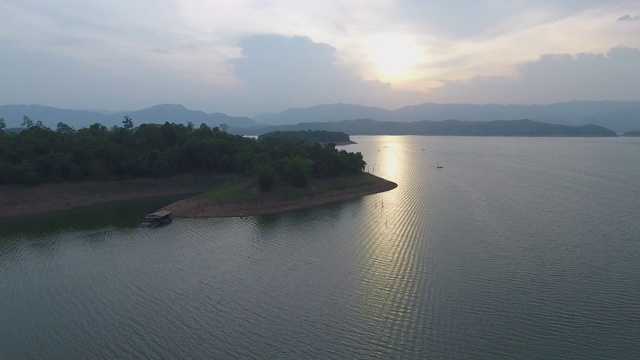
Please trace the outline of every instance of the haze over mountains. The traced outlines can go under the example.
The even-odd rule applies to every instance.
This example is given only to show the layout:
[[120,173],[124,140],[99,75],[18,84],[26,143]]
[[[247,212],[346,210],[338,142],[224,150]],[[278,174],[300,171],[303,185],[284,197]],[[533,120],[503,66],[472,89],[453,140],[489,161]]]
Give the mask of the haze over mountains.
[[247,117],[232,117],[222,113],[206,113],[202,111],[188,109],[182,105],[174,104],[163,104],[139,110],[111,112],[96,110],[80,110],[62,109],[37,105],[6,105],[0,106],[0,117],[4,118],[8,127],[19,127],[25,115],[35,122],[39,120],[47,127],[55,129],[59,122],[63,122],[75,129],[83,128],[95,123],[99,123],[108,127],[116,125],[121,126],[124,116],[128,116],[133,119],[135,125],[146,123],[163,123],[167,122],[184,123],[191,122],[198,126],[202,123],[212,126],[218,126],[223,123],[236,127],[248,127],[259,126],[255,121]]
[[61,109],[36,105],[0,105],[0,117],[4,118],[8,127],[19,127],[25,114],[35,121],[41,120],[46,127],[55,128],[58,122],[63,122],[76,129],[88,126],[97,122],[109,127],[122,124],[123,117],[128,116],[132,118],[135,125],[146,123],[162,123],[167,122],[184,123],[191,122],[197,126],[202,123],[212,126],[218,126],[224,122],[237,132],[250,133],[258,133],[257,129],[275,125],[292,125],[300,123],[315,123],[338,122],[346,120],[371,119],[380,122],[399,122],[406,123],[426,121],[434,122],[447,120],[474,121],[517,120],[526,119],[545,123],[575,126],[594,124],[620,133],[640,129],[640,102],[606,101],[574,101],[544,105],[512,105],[490,104],[485,105],[465,104],[438,104],[428,103],[391,110],[352,104],[328,104],[302,108],[289,109],[277,114],[265,114],[254,117],[234,117],[219,113],[212,114],[188,109],[181,105],[164,104],[134,111],[104,112],[106,111]]
[[368,118],[380,121],[401,122],[413,122],[425,120],[436,121],[452,120],[473,121],[514,120],[526,119],[548,123],[574,126],[590,124],[599,125],[620,132],[640,129],[640,102],[600,101],[575,101],[545,105],[512,105],[490,104],[483,105],[469,104],[440,104],[428,103],[391,110],[350,104],[339,104],[321,105],[305,108],[289,109],[278,114],[261,115],[254,118],[258,122],[276,125],[295,124],[301,122],[320,122],[362,119]]

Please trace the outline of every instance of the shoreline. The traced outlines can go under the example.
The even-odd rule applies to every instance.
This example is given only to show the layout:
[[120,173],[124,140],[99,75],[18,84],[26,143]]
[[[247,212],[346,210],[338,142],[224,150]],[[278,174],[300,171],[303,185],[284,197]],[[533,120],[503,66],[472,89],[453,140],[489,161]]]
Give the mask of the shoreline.
[[[178,201],[161,208],[172,212],[175,218],[200,218],[223,217],[240,217],[275,214],[299,210],[339,202],[377,193],[388,191],[396,188],[397,184],[382,178],[377,177],[368,173],[362,173],[352,177],[348,177],[326,180],[315,180],[310,188],[305,190],[306,194],[294,200],[287,200],[283,195],[292,188],[266,193],[259,193],[254,187],[247,188],[247,192],[255,192],[249,200],[229,203],[221,203],[214,198],[204,199],[198,199],[198,196]],[[317,190],[324,186],[341,185],[344,180],[348,181],[355,179],[361,180],[361,185],[348,187],[336,190]]]
[[[283,199],[282,195],[287,194],[288,188],[284,187],[269,193],[259,193],[251,186],[245,184],[246,192],[254,192],[254,196],[247,200],[221,204],[213,199],[197,199],[202,195],[224,186],[226,182],[237,183],[242,180],[236,176],[179,175],[162,179],[137,179],[91,182],[46,184],[30,187],[15,185],[0,186],[0,219],[12,218],[61,212],[103,205],[156,198],[185,196],[185,199],[160,207],[173,211],[175,217],[181,218],[253,216],[286,212],[347,200],[370,194],[387,191],[397,187],[397,184],[367,173],[362,173],[356,176],[335,179],[313,180],[309,189],[301,190],[302,195],[292,200]],[[344,186],[345,179],[367,180],[358,186]],[[331,190],[331,186],[343,186],[343,189]]]
[[18,185],[6,185],[0,186],[0,219],[55,213],[104,205],[164,197],[191,196],[205,191],[211,187],[212,176],[190,175],[177,175],[169,178],[159,179],[135,179],[104,181],[92,181],[76,183],[50,183],[30,187]]

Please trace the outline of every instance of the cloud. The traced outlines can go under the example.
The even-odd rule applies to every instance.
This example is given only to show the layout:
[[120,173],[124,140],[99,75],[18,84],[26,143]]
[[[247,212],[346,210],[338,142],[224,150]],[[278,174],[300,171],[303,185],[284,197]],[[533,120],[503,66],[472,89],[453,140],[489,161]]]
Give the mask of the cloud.
[[635,21],[636,21],[640,20],[640,15],[636,15],[634,16],[627,14],[617,19],[618,22]]
[[[391,108],[428,101],[453,102],[506,102],[512,99],[526,103],[547,101],[550,97],[534,83],[533,73],[548,81],[536,66],[550,71],[566,63],[570,67],[591,61],[595,72],[602,72],[608,63],[616,63],[615,52],[588,60],[589,55],[605,53],[615,45],[639,48],[637,5],[627,0],[578,0],[559,2],[552,0],[503,2],[467,0],[452,2],[428,2],[417,0],[369,0],[301,2],[297,0],[140,0],[133,2],[94,0],[82,2],[71,0],[0,0],[0,47],[12,56],[0,57],[0,77],[3,81],[0,98],[5,103],[41,103],[62,107],[139,108],[164,102],[180,103],[192,108],[243,115],[332,102],[347,102]],[[366,40],[382,33],[407,35],[424,49],[424,62],[416,65],[409,76],[393,79],[379,76],[374,63],[362,49]],[[556,89],[564,89],[561,98],[580,98],[585,92],[587,79],[613,85],[614,80],[586,72]],[[623,70],[606,70],[633,92],[624,94],[614,86],[609,99],[629,98],[640,91],[628,84],[637,72],[636,67],[626,66]],[[577,92],[572,95],[566,93],[577,80]],[[539,55],[552,53],[571,54],[563,56]],[[558,79],[569,76],[559,72]],[[526,100],[527,93],[536,97]]]
[[229,61],[235,68],[235,74],[245,85],[247,100],[253,106],[261,108],[267,107],[279,111],[288,107],[308,106],[323,103],[345,102],[384,106],[388,99],[399,97],[399,93],[393,92],[389,84],[374,80],[364,80],[350,69],[337,65],[335,57],[336,49],[326,44],[316,43],[306,37],[288,37],[276,35],[256,35],[243,38],[239,43],[243,56]]
[[432,101],[480,103],[551,103],[575,100],[615,100],[638,101],[637,95],[640,90],[640,72],[637,64],[640,64],[640,50],[627,47],[617,47],[609,50],[607,54],[585,53],[576,55],[564,54],[549,54],[541,56],[538,60],[518,65],[518,77],[477,77],[469,81],[446,81],[441,88],[434,91],[430,97]]
[[0,59],[0,77],[7,86],[0,87],[0,98],[3,104],[37,104],[68,108],[123,109],[135,109],[160,103],[182,101],[192,98],[201,88],[194,89],[192,84],[185,85],[184,81],[154,71],[148,72],[141,70],[118,74],[114,71],[97,71],[94,66],[61,55],[22,49],[0,40],[0,47],[12,55]]

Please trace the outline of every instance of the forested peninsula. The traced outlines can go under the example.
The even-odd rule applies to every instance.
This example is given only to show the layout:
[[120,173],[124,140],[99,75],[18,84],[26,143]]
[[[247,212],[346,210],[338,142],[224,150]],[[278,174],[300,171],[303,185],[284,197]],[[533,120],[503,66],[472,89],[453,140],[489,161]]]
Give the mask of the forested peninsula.
[[33,185],[52,182],[93,180],[97,181],[144,177],[165,177],[181,173],[244,174],[253,176],[266,192],[279,182],[304,187],[312,177],[321,178],[360,172],[365,168],[365,162],[360,154],[336,149],[333,143],[322,144],[303,141],[293,137],[282,136],[275,141],[259,141],[255,139],[227,133],[225,127],[209,127],[205,123],[196,128],[191,123],[187,125],[171,123],[133,125],[133,120],[125,116],[122,126],[115,126],[110,129],[98,123],[76,130],[61,122],[54,131],[25,117],[23,124],[24,130],[17,133],[0,131],[0,184],[18,184]]
[[[247,203],[256,200],[261,208],[275,208],[267,203],[275,201],[286,209],[299,207],[295,203],[309,206],[393,188],[395,184],[362,173],[366,163],[361,154],[336,149],[335,143],[331,141],[322,144],[315,140],[348,139],[348,135],[306,131],[296,134],[279,133],[261,140],[227,133],[226,126],[212,127],[203,124],[196,128],[190,123],[186,125],[171,123],[134,125],[131,118],[125,117],[122,126],[115,126],[109,129],[99,123],[77,130],[61,122],[54,131],[25,117],[22,132],[5,132],[0,123],[0,195],[4,194],[0,203],[0,214],[11,215],[7,207],[22,206],[22,214],[41,212],[44,204],[52,210],[59,210],[108,201],[121,201],[125,192],[135,198],[146,192],[148,196],[201,192],[212,189],[220,196],[205,196],[209,201],[222,202],[230,212],[235,200],[244,203],[245,214]],[[229,192],[233,192],[240,185],[240,193],[254,195],[230,201]],[[188,175],[192,186],[182,186],[175,180],[163,181]],[[73,189],[81,189],[87,196],[82,200]],[[97,195],[96,186],[104,190],[102,195]],[[207,188],[203,184],[203,179],[210,179]],[[124,184],[120,187],[109,185],[115,183]],[[155,186],[161,191],[153,192]],[[37,191],[44,187],[48,191]],[[32,193],[37,199],[29,198]],[[226,216],[218,212],[216,216]]]

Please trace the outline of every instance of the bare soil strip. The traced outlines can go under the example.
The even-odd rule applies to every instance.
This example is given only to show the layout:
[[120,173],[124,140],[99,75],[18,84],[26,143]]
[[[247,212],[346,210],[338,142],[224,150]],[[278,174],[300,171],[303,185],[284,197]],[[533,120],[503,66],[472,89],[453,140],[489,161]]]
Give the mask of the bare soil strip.
[[245,190],[248,197],[239,201],[223,202],[215,196],[201,196],[189,197],[198,194],[204,194],[226,182],[238,182],[237,177],[204,176],[200,175],[183,175],[162,179],[136,179],[117,181],[47,184],[32,187],[16,186],[0,186],[0,218],[7,217],[31,215],[62,211],[111,203],[167,196],[173,197],[183,195],[188,198],[162,208],[173,211],[175,217],[219,217],[246,216],[286,212],[354,198],[361,196],[390,190],[396,187],[395,183],[365,173],[358,176],[361,181],[354,184],[350,177],[327,180],[314,180],[310,187],[290,200],[292,190],[281,186],[272,192],[263,193],[247,183]]
[[135,179],[115,181],[45,184],[36,186],[0,185],[0,218],[50,213],[111,203],[167,196],[191,196],[206,191],[212,187],[212,176],[186,175],[182,175],[169,178],[159,179]]

